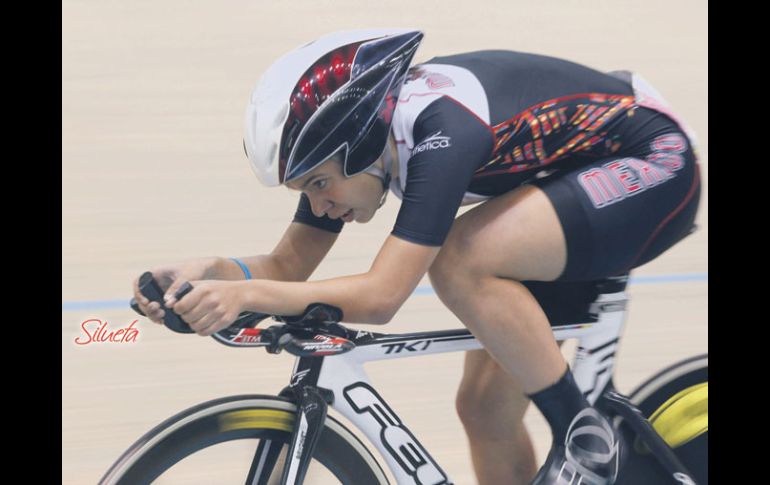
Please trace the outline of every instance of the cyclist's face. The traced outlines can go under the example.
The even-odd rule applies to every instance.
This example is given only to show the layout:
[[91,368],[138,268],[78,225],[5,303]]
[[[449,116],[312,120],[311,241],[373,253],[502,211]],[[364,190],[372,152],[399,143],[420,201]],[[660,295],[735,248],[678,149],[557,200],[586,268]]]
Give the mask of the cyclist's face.
[[371,219],[378,208],[382,192],[382,185],[380,179],[367,173],[362,173],[349,178],[344,176],[342,169],[342,163],[336,159],[330,159],[314,170],[294,181],[287,184],[290,189],[299,190],[306,194],[310,201],[313,213],[318,217],[326,215],[333,219],[341,219],[347,222],[355,221],[361,223],[367,223]]

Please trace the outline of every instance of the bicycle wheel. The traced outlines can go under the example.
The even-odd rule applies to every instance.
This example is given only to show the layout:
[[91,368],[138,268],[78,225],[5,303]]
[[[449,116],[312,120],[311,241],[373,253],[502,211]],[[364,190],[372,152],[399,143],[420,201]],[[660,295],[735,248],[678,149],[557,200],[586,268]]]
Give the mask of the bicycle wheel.
[[[681,361],[660,372],[642,384],[630,394],[629,398],[643,413],[672,448],[679,459],[687,468],[698,485],[708,485],[708,355],[706,354]],[[618,484],[629,485],[656,483],[689,483],[674,480],[641,443],[627,425],[621,424],[621,430],[633,449],[619,479]]]
[[[195,483],[248,483],[258,485],[279,483],[283,461],[295,422],[295,405],[289,401],[275,396],[245,395],[213,400],[188,409],[168,419],[144,435],[125,452],[102,478],[99,484]],[[304,483],[313,484],[387,484],[388,480],[381,467],[363,443],[338,421],[328,415]],[[269,450],[277,464],[264,466],[265,461],[254,460],[258,448]]]

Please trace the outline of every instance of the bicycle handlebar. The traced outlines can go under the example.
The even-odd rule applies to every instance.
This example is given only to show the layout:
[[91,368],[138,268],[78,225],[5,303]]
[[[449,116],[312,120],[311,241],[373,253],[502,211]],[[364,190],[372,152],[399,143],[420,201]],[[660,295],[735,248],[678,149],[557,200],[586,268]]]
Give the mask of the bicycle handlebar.
[[[271,315],[252,312],[243,312],[231,325],[211,336],[221,343],[232,346],[263,347],[270,353],[278,353],[284,349],[293,355],[304,357],[336,355],[347,352],[355,348],[352,332],[339,324],[343,316],[342,310],[331,305],[320,303],[313,303],[308,306],[303,314],[298,316],[271,316],[275,320],[283,324],[261,329],[255,328],[258,323]],[[176,333],[195,333],[190,327],[178,314],[165,307],[162,290],[150,272],[146,272],[139,277],[139,290],[149,301],[158,303],[165,313],[163,320],[165,326]],[[188,281],[174,294],[178,301],[194,288]],[[131,308],[140,315],[146,316],[140,309],[136,301],[133,297],[130,302]]]
[[[150,301],[158,303],[165,312],[164,319],[164,324],[170,329],[178,333],[194,333],[187,323],[182,320],[180,316],[171,310],[166,308],[163,299],[163,291],[154,279],[152,273],[148,271],[144,273],[140,276],[138,284],[140,292]],[[177,300],[192,290],[192,286],[187,282],[176,294]],[[131,307],[140,313],[135,301],[132,297]]]

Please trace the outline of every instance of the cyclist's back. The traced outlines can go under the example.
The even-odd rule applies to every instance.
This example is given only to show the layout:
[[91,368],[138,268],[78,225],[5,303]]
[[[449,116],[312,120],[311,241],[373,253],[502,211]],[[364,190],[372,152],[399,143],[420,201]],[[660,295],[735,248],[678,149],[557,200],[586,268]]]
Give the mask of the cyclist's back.
[[[547,56],[494,49],[434,58],[410,69],[394,111],[392,129],[397,145],[399,170],[389,187],[403,202],[392,234],[420,244],[441,245],[449,232],[459,206],[498,196],[524,184],[537,185],[547,193],[560,216],[569,247],[568,267],[559,279],[573,281],[593,280],[625,273],[657,256],[691,231],[699,197],[699,180],[690,138],[660,97],[651,98],[636,88],[636,78],[606,74],[576,63]],[[303,195],[295,220],[336,232],[340,232],[344,221],[315,217]],[[628,217],[633,213],[645,213],[645,217]]]

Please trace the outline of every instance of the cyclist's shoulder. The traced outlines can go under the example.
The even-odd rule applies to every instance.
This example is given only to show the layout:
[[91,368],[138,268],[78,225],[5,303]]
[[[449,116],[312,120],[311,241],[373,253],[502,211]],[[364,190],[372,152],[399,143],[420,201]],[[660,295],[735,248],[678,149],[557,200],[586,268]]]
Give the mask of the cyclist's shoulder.
[[412,69],[417,70],[426,65],[443,65],[461,67],[479,76],[486,77],[501,77],[505,79],[512,73],[520,71],[529,72],[543,70],[546,75],[557,76],[565,71],[591,69],[588,65],[577,60],[545,54],[508,49],[487,49],[436,56],[420,64],[416,64]]
[[523,51],[514,49],[502,48],[484,49],[452,53],[436,56],[423,63],[415,64],[415,66],[434,63],[443,64],[459,64],[472,62],[479,63],[496,63],[501,65],[514,64],[521,62],[545,62],[549,61],[572,62],[566,59],[541,53]]
[[[408,128],[423,119],[443,113],[441,99],[446,98],[465,108],[486,124],[496,124],[510,118],[538,103],[580,93],[614,93],[629,94],[631,90],[627,76],[612,75],[573,61],[546,55],[510,50],[498,49],[465,52],[435,57],[410,68],[399,97],[395,116],[406,123]],[[424,112],[429,106],[438,113]]]
[[465,66],[457,64],[425,62],[410,69],[399,96],[394,114],[394,129],[396,134],[409,137],[422,126],[428,124],[432,130],[438,125],[460,121],[455,112],[458,106],[485,124],[489,124],[489,102],[486,91],[476,74]]
[[420,93],[430,93],[456,95],[475,90],[473,88],[484,89],[482,79],[493,77],[504,78],[507,73],[506,68],[511,68],[523,62],[532,61],[537,55],[507,50],[477,50],[434,57],[410,68],[403,87],[404,91],[408,92],[407,97],[402,94],[401,99]]

